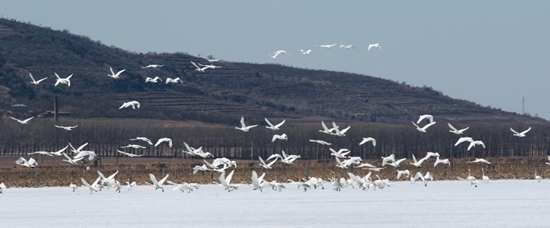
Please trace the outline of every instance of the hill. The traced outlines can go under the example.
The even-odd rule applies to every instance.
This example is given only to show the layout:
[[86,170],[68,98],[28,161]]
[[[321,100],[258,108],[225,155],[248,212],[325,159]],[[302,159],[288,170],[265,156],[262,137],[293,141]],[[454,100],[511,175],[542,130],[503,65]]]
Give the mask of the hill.
[[[421,114],[430,113],[442,120],[461,122],[499,123],[504,122],[546,122],[546,120],[481,106],[469,101],[454,99],[428,87],[415,87],[376,77],[342,72],[302,69],[273,64],[255,64],[224,61],[216,63],[223,68],[198,73],[189,62],[206,63],[205,59],[184,53],[134,53],[114,47],[110,47],[84,36],[71,34],[68,30],[58,31],[12,20],[0,19],[0,109],[13,112],[31,111],[39,113],[52,109],[53,97],[59,96],[60,109],[76,117],[113,117],[152,118],[182,120],[195,120],[214,123],[235,123],[235,118],[243,115],[258,120],[268,117],[282,117],[297,121],[310,121],[322,118],[330,118],[338,120],[392,123],[409,123]],[[184,81],[180,84],[145,83],[145,78],[157,76],[166,79],[179,77]],[[139,112],[117,109],[122,103],[130,100],[139,100],[142,106]],[[62,77],[72,74],[71,86],[54,86],[54,71]],[[110,65],[116,70],[127,69],[118,80],[107,77]],[[37,86],[30,84],[29,72],[37,78],[49,77],[46,81]],[[148,64],[165,64],[161,69],[141,69]],[[10,107],[18,102],[28,105],[24,109]]]

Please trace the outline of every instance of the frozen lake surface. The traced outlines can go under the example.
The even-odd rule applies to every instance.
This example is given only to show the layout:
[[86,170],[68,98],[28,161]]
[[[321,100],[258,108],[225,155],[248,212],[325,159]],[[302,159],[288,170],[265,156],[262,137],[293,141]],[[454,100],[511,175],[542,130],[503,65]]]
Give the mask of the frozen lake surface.
[[222,187],[215,185],[204,185],[192,193],[172,191],[173,186],[165,186],[166,192],[156,191],[150,186],[139,186],[130,191],[123,189],[121,194],[110,188],[90,195],[88,190],[81,187],[74,194],[69,187],[35,188],[8,188],[0,197],[0,224],[4,227],[175,227],[334,227],[515,227],[537,227],[550,225],[550,204],[549,183],[538,183],[533,180],[501,180],[479,185],[475,188],[465,181],[433,181],[426,188],[422,183],[394,182],[389,188],[365,191],[348,187],[339,192],[333,191],[330,183],[325,184],[326,189],[311,189],[304,193],[293,184],[286,184],[287,189],[282,192],[266,189],[262,192],[253,190],[248,186],[241,185],[238,190],[228,193]]

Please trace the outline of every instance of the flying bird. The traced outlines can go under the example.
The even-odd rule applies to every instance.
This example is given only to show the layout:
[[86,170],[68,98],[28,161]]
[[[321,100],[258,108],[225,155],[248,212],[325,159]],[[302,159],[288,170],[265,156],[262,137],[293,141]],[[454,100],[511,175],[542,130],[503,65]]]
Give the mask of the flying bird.
[[275,125],[274,125],[266,118],[264,118],[264,119],[269,126],[266,126],[267,129],[276,130],[280,130],[280,127],[284,124],[286,120],[281,121],[279,124]]
[[111,73],[107,75],[110,77],[115,78],[113,79],[118,79],[120,78],[120,74],[126,70],[126,69],[121,70],[116,73],[114,72],[112,67],[110,67],[110,71]]
[[366,137],[365,139],[365,136],[359,144],[360,145],[362,145],[368,142],[372,142],[373,146],[376,146],[376,140],[374,138],[370,137]]
[[300,49],[301,54],[306,55],[310,55],[313,51],[310,49],[306,50]]
[[336,43],[332,44],[328,44],[320,45],[316,45],[316,46],[323,48],[329,49],[333,47],[334,46],[336,46]]
[[379,43],[372,43],[374,44],[369,44],[368,46],[368,50],[369,52],[371,48],[377,48],[381,49],[381,47]]
[[319,140],[309,139],[310,142],[319,143],[317,144],[326,145],[332,145],[332,144],[322,140]]
[[128,102],[124,102],[119,108],[119,109],[126,108],[130,107],[130,106],[134,109],[136,109],[136,105],[138,109],[139,107],[140,109],[140,103],[137,101],[130,101]]
[[74,74],[72,74],[65,78],[61,78],[58,74],[54,72],[55,75],[57,79],[56,78],[56,83],[53,85],[56,86],[59,84],[66,84],[69,88],[70,86],[70,80],[73,75]]
[[140,155],[128,153],[123,151],[117,150],[118,153],[125,155],[131,158],[136,157],[141,157],[144,155],[142,154]]
[[146,77],[145,82],[147,83],[149,82],[154,83],[158,83],[159,79],[161,81],[163,80],[159,77],[158,76],[154,77],[156,78]]
[[450,128],[449,132],[459,135],[463,134],[465,131],[469,129],[469,127],[464,128],[459,130],[449,123],[448,124],[449,128]]
[[55,125],[56,129],[57,128],[63,129],[67,131],[73,131],[71,130],[75,128],[78,127],[78,125],[72,126],[65,126]]
[[137,137],[129,140],[132,140],[130,141],[140,140],[146,142],[150,145],[153,145],[152,141],[149,139],[145,137]]
[[13,117],[9,117],[14,120],[15,120],[21,124],[27,124],[30,120],[34,118],[35,117],[31,117],[27,119],[23,120],[18,119]]
[[350,44],[351,45],[346,45],[342,44],[338,47],[340,48],[349,49],[351,48],[355,49],[355,47],[354,46]]
[[195,68],[195,70],[201,72],[206,72],[204,71],[210,67],[202,67],[198,66],[195,62],[191,61],[190,61]]
[[281,54],[288,54],[290,57],[290,53],[289,55],[285,50],[279,50],[277,51],[276,51],[273,53],[269,55],[268,56],[273,59],[276,59],[278,55],[279,56]]
[[159,68],[164,66],[165,65],[151,64],[149,65],[144,67],[140,67],[143,69],[150,68]]
[[156,147],[161,144],[161,143],[166,142],[168,143],[169,147],[172,147],[172,140],[170,138],[164,137],[166,138],[160,138],[154,146]]
[[436,123],[437,122],[431,122],[427,124],[422,127],[419,127],[416,123],[412,122],[415,127],[416,127],[418,131],[423,132],[425,133],[427,129],[428,128]]
[[275,140],[288,140],[286,133],[284,133],[280,135],[275,134],[272,138],[272,142],[275,142]]
[[482,158],[475,158],[475,160],[473,161],[468,162],[471,163],[483,163],[490,164],[492,163]]
[[129,144],[126,146],[121,146],[121,148],[127,148],[142,149],[147,147],[145,147],[140,145],[134,144]]
[[165,84],[174,83],[172,84],[183,83],[183,81],[178,77],[173,79],[168,77],[165,82]]
[[518,132],[516,131],[512,128],[509,129],[514,133],[513,136],[521,137],[525,137],[526,136],[525,134],[531,130],[531,127],[528,128],[528,129],[522,132]]
[[425,119],[429,120],[429,124],[430,123],[434,122],[433,117],[432,115],[428,114],[423,114],[425,115],[420,115],[418,121],[417,120],[416,124],[421,124],[419,123]]
[[257,127],[257,125],[253,125],[247,126],[246,125],[244,121],[244,117],[241,117],[240,124],[241,122],[241,127],[236,127],[237,130],[240,130],[244,132],[249,132],[250,129],[254,127]]
[[41,79],[37,81],[37,79],[36,81],[30,72],[29,75],[32,81],[31,84],[38,85],[39,85],[39,83],[47,79],[47,77]]

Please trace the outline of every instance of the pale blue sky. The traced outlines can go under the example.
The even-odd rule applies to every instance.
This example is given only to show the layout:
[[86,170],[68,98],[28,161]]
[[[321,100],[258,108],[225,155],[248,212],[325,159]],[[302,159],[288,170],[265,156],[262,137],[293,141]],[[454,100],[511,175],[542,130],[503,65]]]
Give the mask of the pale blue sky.
[[[85,35],[106,44],[137,52],[185,52],[195,55],[212,55],[225,60],[262,63],[273,62],[304,68],[323,69],[360,73],[420,86],[425,85],[430,86],[454,98],[470,100],[480,104],[520,113],[522,96],[526,98],[526,112],[550,119],[550,105],[546,100],[550,95],[550,28],[550,1],[537,0],[529,1],[496,0],[478,1],[440,1],[432,0],[410,1],[361,1],[287,0],[267,1],[255,0],[215,1],[211,0],[189,1],[169,1],[123,0],[115,1],[43,0],[19,0],[1,3],[0,13],[6,17],[51,27],[58,30],[67,29],[76,34]],[[357,50],[332,49],[328,50],[317,48],[314,44],[354,44]],[[287,50],[293,56],[281,56],[275,61],[265,55],[280,49]],[[383,49],[367,52],[366,48],[369,43],[380,43]],[[298,49],[314,49],[312,56],[302,56]]]

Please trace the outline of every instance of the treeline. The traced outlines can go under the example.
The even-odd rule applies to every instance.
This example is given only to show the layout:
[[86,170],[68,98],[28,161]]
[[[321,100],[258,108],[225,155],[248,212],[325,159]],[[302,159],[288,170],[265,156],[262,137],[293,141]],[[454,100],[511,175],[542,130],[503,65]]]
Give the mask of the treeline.
[[[544,157],[550,153],[550,125],[534,125],[525,138],[512,137],[511,127],[519,131],[525,130],[529,126],[517,125],[498,125],[472,124],[463,136],[468,136],[484,142],[486,147],[477,146],[468,151],[468,143],[453,146],[460,136],[450,133],[446,123],[439,123],[429,128],[427,133],[418,132],[413,125],[398,125],[367,123],[352,123],[351,128],[344,137],[333,136],[320,133],[321,124],[300,124],[286,123],[279,132],[266,129],[263,119],[246,119],[247,124],[260,124],[247,133],[235,129],[239,124],[238,117],[234,121],[234,126],[201,124],[197,123],[140,119],[61,119],[58,124],[66,126],[79,125],[71,132],[55,128],[53,119],[35,118],[25,126],[5,117],[0,123],[0,155],[22,156],[35,151],[56,151],[71,143],[76,147],[88,142],[89,144],[84,150],[93,150],[101,157],[122,156],[115,151],[119,149],[152,157],[167,157],[188,158],[180,152],[184,149],[183,141],[196,148],[203,146],[204,151],[210,152],[216,157],[225,157],[233,159],[255,159],[259,156],[266,157],[274,153],[280,153],[282,149],[288,154],[299,154],[304,159],[331,159],[329,147],[336,149],[345,148],[352,150],[351,155],[368,159],[395,154],[397,158],[411,158],[413,153],[416,157],[423,157],[428,151],[439,152],[443,158],[488,157]],[[155,148],[139,141],[128,140],[138,136],[147,137],[155,143],[159,138],[168,137],[173,140],[173,148],[164,144]],[[378,141],[375,147],[370,144],[358,145],[363,137],[373,137]],[[274,133],[288,135],[288,141],[271,141]],[[140,150],[119,148],[129,144],[138,144],[148,147]],[[319,139],[332,143],[331,147],[309,142],[309,139]],[[340,123],[340,129],[346,128],[348,124]],[[326,123],[330,126],[331,122],[327,119]],[[462,128],[467,126],[455,124]],[[279,122],[274,118],[271,122]]]

